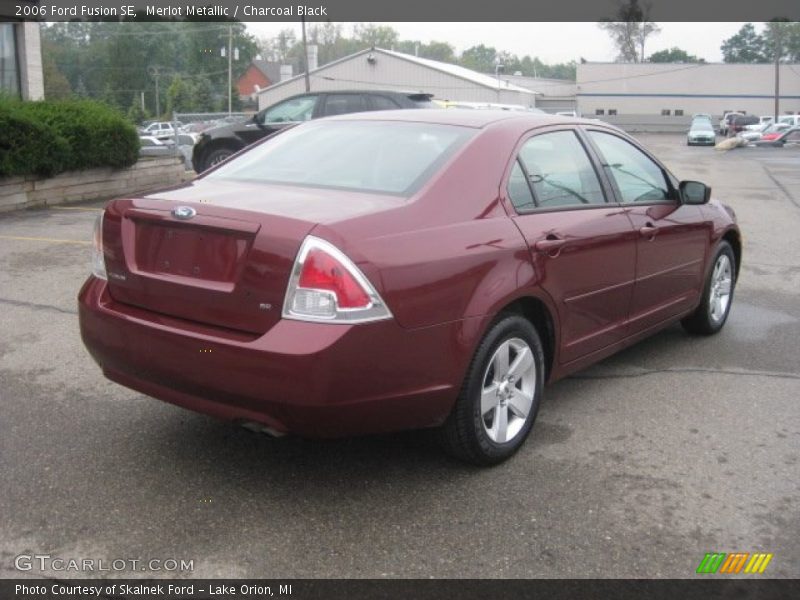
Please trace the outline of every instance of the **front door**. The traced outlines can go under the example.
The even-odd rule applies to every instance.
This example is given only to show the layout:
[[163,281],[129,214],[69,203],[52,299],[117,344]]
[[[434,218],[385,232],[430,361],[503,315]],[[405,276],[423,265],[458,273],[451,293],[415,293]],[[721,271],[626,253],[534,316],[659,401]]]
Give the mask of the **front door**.
[[523,143],[513,166],[507,186],[507,194],[517,213],[514,220],[527,241],[540,284],[553,300],[559,313],[560,363],[566,364],[623,339],[634,284],[636,236],[622,207],[608,202],[598,173],[578,135],[571,128],[535,134]]
[[628,141],[610,132],[591,130],[587,134],[598,150],[603,165],[614,186],[617,199],[625,209],[638,236],[637,247],[636,279],[630,313],[630,333],[641,331],[688,310],[697,304],[702,286],[704,261],[710,233],[699,206],[683,204],[672,180],[663,168],[644,152]]

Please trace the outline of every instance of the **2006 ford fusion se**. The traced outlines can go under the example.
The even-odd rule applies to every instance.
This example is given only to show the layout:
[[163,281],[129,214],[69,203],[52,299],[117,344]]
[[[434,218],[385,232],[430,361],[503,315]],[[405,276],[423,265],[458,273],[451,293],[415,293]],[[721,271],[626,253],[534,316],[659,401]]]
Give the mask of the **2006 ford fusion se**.
[[528,437],[541,402],[544,383],[564,377],[679,320],[692,333],[713,334],[722,328],[729,312],[741,257],[740,233],[732,209],[710,198],[710,189],[700,182],[680,181],[631,137],[601,122],[516,112],[433,110],[348,115],[305,123],[248,149],[188,184],[141,197],[111,201],[95,225],[93,272],[79,294],[81,333],[86,346],[108,379],[164,401],[273,433],[328,437],[438,427],[443,446],[455,456],[477,464],[494,464],[511,456]]

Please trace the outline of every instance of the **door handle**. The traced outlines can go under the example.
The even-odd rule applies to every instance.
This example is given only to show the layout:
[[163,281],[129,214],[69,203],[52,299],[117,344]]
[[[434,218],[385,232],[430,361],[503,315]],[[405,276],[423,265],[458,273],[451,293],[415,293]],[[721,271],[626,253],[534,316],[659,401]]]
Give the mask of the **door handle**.
[[566,240],[548,236],[546,239],[538,240],[534,245],[535,249],[538,251],[554,258],[558,256],[562,247],[566,242]]
[[654,226],[649,222],[638,230],[642,237],[648,238],[648,242],[654,240],[660,228]]

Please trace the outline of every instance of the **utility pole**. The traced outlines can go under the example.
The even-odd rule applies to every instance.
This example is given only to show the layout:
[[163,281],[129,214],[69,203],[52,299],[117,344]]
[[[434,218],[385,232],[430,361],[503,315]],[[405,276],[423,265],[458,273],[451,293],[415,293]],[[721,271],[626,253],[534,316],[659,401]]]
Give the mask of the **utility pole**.
[[301,19],[302,31],[302,39],[304,59],[305,69],[304,68],[305,74],[305,91],[310,93],[310,80],[308,60],[307,43],[305,20],[304,15]]
[[160,119],[161,116],[160,105],[159,79],[162,73],[161,72],[162,66],[153,65],[153,66],[148,67],[148,71],[151,77],[155,80],[156,104],[156,118]]
[[780,70],[779,55],[776,51],[775,62],[775,86],[774,109],[774,117],[773,124],[778,122],[779,109],[780,95]]
[[780,24],[776,23],[775,26],[775,47],[774,51],[775,55],[775,86],[774,109],[774,118],[773,123],[777,123],[779,114],[780,92],[780,59],[782,52],[782,30]]
[[229,24],[228,49],[228,114],[232,114],[232,71],[233,49],[233,26]]
[[501,98],[500,95],[501,82],[499,74],[500,72],[504,71],[504,65],[498,62],[495,65],[495,75],[497,82],[497,102],[499,103]]

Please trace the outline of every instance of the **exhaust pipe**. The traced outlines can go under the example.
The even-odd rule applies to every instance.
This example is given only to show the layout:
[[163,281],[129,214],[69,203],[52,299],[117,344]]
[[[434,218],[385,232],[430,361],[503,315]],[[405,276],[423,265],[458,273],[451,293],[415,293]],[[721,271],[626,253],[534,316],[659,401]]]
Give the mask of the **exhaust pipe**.
[[280,431],[272,427],[253,421],[247,421],[240,423],[244,428],[257,433],[263,433],[275,438],[283,437],[287,435],[285,431]]

